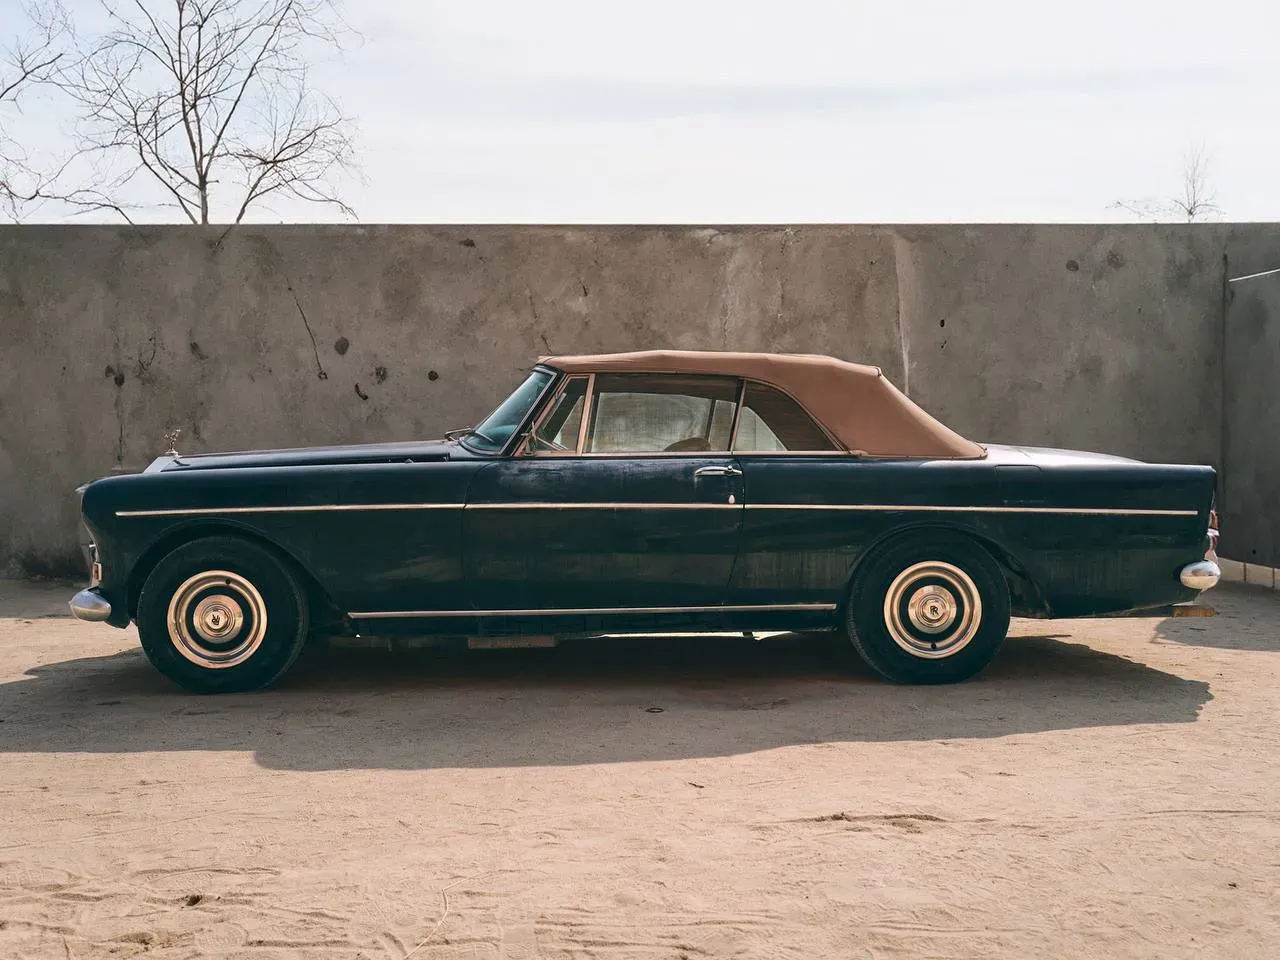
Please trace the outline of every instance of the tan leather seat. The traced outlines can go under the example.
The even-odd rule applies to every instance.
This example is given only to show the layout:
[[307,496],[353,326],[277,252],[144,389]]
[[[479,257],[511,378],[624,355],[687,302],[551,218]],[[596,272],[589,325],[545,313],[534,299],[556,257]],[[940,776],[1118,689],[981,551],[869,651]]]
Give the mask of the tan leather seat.
[[666,447],[663,452],[703,452],[710,451],[711,447],[709,443],[705,438],[699,437],[691,437],[674,442]]

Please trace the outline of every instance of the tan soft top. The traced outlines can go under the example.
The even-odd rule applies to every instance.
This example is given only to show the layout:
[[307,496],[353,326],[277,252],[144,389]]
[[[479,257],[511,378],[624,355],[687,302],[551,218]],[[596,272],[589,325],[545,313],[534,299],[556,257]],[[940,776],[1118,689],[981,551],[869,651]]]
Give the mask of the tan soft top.
[[811,355],[659,350],[612,354],[542,357],[538,362],[569,373],[607,372],[697,374],[743,377],[772,385],[793,396],[839,442],[849,450],[871,456],[927,458],[980,458],[986,455],[983,447],[958,435],[924,411],[885,378],[878,367],[851,363],[826,356]]

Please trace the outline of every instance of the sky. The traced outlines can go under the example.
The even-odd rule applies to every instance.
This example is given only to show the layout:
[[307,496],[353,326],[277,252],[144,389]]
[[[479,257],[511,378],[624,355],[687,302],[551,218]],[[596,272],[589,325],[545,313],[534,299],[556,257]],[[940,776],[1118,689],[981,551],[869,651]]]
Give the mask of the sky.
[[[484,0],[348,0],[343,10],[359,37],[341,60],[318,64],[311,79],[358,121],[360,177],[345,182],[343,194],[364,222],[743,223],[757,222],[1106,221],[1135,219],[1115,201],[1159,200],[1179,193],[1186,153],[1200,146],[1208,160],[1208,184],[1225,220],[1280,220],[1280,2],[1079,0],[1067,3],[991,0],[842,0]],[[285,201],[250,218],[268,222],[341,218],[309,205]],[[48,117],[41,136],[57,136]]]

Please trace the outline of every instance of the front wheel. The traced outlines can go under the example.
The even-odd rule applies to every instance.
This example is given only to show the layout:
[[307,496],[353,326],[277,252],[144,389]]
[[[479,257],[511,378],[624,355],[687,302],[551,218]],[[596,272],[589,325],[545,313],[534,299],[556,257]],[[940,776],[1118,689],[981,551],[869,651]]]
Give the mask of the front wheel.
[[237,537],[208,537],[183,544],[161,559],[145,581],[138,603],[137,624],[143,650],[159,672],[190,691],[200,693],[236,692],[261,688],[274,682],[295,660],[307,639],[308,611],[305,595],[288,566],[268,549]]
[[1001,570],[985,550],[968,540],[950,535],[910,538],[888,546],[869,558],[855,578],[843,618],[848,639],[864,661],[881,676],[898,683],[931,684],[958,682],[976,675],[994,659],[1002,645],[1009,627],[1009,591]]

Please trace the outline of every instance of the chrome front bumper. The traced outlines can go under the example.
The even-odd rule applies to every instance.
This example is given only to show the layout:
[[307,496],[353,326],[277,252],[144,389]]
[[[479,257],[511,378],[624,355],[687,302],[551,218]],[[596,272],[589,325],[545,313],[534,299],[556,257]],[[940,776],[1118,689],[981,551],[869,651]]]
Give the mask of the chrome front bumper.
[[93,589],[87,588],[77,593],[69,602],[70,611],[77,619],[93,622],[103,622],[109,619],[112,609],[111,604]]
[[1181,570],[1180,579],[1183,586],[1199,591],[1207,590],[1215,586],[1219,581],[1221,574],[1219,567],[1214,561],[1206,559],[1187,565]]

